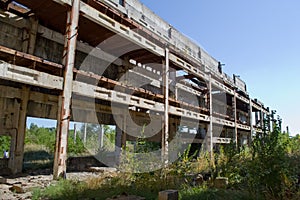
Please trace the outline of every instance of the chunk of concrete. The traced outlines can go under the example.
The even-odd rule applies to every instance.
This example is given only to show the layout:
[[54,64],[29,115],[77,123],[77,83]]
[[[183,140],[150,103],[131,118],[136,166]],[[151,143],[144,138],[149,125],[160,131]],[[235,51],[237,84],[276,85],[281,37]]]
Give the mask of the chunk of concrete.
[[178,200],[178,191],[176,190],[167,190],[159,192],[159,198],[157,199],[162,200]]
[[17,193],[25,193],[25,191],[21,186],[17,185],[14,185],[8,189],[11,191]]
[[224,177],[217,177],[214,181],[214,187],[220,189],[226,189],[226,188],[228,184],[228,178]]

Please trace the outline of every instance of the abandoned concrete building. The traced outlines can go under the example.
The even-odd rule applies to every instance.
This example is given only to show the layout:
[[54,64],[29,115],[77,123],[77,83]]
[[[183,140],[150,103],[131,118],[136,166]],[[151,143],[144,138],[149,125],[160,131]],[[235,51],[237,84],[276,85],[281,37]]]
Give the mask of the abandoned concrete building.
[[21,172],[24,152],[24,142],[27,117],[44,118],[57,120],[56,147],[53,172],[55,178],[66,171],[67,141],[70,121],[116,125],[116,147],[123,147],[127,141],[134,141],[144,128],[146,140],[159,142],[161,146],[161,159],[166,164],[172,155],[170,144],[175,137],[198,148],[203,148],[208,151],[213,151],[214,146],[228,143],[232,140],[242,144],[250,143],[255,134],[271,128],[271,122],[267,121],[273,113],[258,100],[250,97],[244,81],[237,75],[229,76],[222,71],[222,64],[211,56],[200,47],[162,19],[137,0],[15,0],[0,0],[0,11],[0,135],[11,136],[11,144],[8,162],[1,165],[7,165],[13,174]]

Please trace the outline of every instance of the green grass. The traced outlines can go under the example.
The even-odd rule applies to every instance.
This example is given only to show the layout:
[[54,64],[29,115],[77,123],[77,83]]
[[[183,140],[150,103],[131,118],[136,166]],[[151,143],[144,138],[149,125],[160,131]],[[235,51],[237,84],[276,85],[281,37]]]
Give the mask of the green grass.
[[47,188],[43,190],[39,189],[35,189],[33,192],[33,199],[72,199],[98,199],[100,200],[110,198],[124,193],[129,194],[133,194],[147,197],[147,199],[155,199],[157,195],[156,193],[150,191],[140,190],[130,186],[115,185],[115,186],[108,185],[104,185],[98,188],[89,188],[87,183],[70,181],[68,180],[60,180],[54,185],[52,185]]
[[239,190],[241,191],[236,190],[232,190],[228,189],[229,190],[221,189],[209,188],[201,186],[199,187],[191,187],[184,189],[180,190],[179,195],[180,195],[179,199],[184,200],[225,200],[223,199],[230,200],[247,200],[258,199],[256,200],[262,199],[261,197],[253,198],[251,197],[247,191]]
[[[231,200],[248,200],[252,199],[247,191],[215,189],[207,187],[205,184],[197,187],[193,187],[185,185],[177,186],[170,186],[166,185],[160,180],[148,182],[145,178],[142,184],[139,179],[126,183],[122,177],[118,177],[108,180],[100,179],[102,180],[92,179],[86,182],[78,182],[70,180],[61,180],[43,190],[39,189],[34,190],[33,195],[33,199],[97,199],[102,200],[126,193],[129,195],[135,195],[144,197],[148,200],[154,200],[158,199],[158,192],[167,189],[179,189],[179,199],[184,200],[200,200],[204,199],[211,200],[222,200],[225,198]],[[260,199],[259,197],[254,199]]]

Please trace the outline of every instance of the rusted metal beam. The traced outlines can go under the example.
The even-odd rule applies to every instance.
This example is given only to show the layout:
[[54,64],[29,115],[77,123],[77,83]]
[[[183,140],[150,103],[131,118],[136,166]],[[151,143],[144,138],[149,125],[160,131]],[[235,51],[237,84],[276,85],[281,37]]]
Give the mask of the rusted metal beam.
[[80,0],[73,0],[72,4],[72,8],[67,14],[67,22],[65,44],[65,48],[64,53],[63,62],[65,66],[64,73],[64,80],[63,91],[61,97],[61,104],[58,115],[57,126],[56,146],[54,163],[53,176],[54,179],[58,179],[60,177],[66,178],[66,170],[67,148],[67,143],[69,127],[70,119],[71,101],[72,91],[73,75],[73,71],[75,60],[75,55],[76,45],[78,30],[79,12],[80,8]]
[[47,65],[61,69],[62,67],[63,69],[62,65],[49,61],[45,60],[42,58],[32,55],[11,49],[0,45],[0,54],[11,55],[9,56],[15,57],[11,60],[5,60],[8,61],[12,61],[14,59],[22,59],[31,60],[32,62],[36,62],[42,64]]

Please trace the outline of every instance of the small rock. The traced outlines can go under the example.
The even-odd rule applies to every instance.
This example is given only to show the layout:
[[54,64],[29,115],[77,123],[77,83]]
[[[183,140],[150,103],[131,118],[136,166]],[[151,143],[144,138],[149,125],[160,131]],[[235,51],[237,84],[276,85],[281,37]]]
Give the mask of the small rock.
[[115,168],[101,167],[89,167],[89,171],[93,172],[97,172],[104,173],[105,172],[110,173],[117,172],[117,169]]
[[159,192],[159,198],[157,199],[162,200],[178,200],[178,191],[176,190],[167,190]]
[[14,185],[8,189],[11,191],[17,193],[25,193],[24,189],[20,186],[16,185]]

